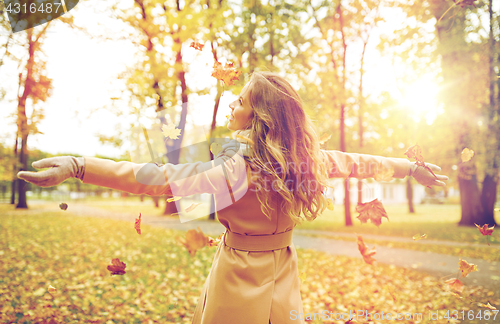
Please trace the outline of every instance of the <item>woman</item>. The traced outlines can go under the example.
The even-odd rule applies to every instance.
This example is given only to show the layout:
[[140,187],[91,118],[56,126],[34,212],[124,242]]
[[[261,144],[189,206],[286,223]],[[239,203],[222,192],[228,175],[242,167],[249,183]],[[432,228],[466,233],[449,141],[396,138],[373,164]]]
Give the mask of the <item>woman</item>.
[[[313,220],[325,209],[326,203],[323,191],[327,179],[335,177],[345,178],[349,177],[364,178],[374,177],[379,167],[393,168],[395,179],[411,175],[421,184],[443,186],[447,176],[435,176],[427,170],[403,159],[321,150],[311,122],[304,111],[300,97],[286,80],[275,73],[254,73],[237,100],[230,104],[232,111],[227,127],[251,143],[246,150],[227,144],[213,162],[176,165],[143,165],[92,158],[59,157],[46,159],[32,163],[35,168],[53,168],[40,172],[19,172],[18,177],[42,186],[53,186],[70,177],[76,177],[85,182],[137,194],[184,196],[204,192],[215,194],[219,220],[227,229],[222,242],[217,248],[212,267],[204,286],[194,314],[193,323],[234,324],[298,323],[296,314],[303,313],[298,274],[296,251],[292,242],[292,229],[303,220]],[[430,168],[438,173],[439,167],[429,164]]]

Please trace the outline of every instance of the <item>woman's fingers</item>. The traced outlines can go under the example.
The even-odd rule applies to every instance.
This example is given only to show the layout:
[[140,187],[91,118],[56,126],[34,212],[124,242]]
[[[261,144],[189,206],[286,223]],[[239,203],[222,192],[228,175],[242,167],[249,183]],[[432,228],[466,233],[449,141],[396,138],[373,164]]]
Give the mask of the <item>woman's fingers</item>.
[[39,169],[45,168],[56,167],[60,165],[57,158],[44,158],[44,159],[33,162],[32,165],[34,168]]
[[425,166],[429,167],[433,172],[440,172],[441,170],[442,169],[438,166],[430,163],[425,163]]

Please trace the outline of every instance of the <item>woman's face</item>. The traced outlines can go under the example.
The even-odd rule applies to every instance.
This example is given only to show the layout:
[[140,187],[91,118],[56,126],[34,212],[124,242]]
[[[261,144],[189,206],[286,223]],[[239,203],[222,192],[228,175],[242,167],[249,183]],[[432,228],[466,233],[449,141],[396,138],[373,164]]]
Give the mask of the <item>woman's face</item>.
[[238,99],[233,102],[229,105],[232,111],[230,116],[228,125],[227,126],[229,130],[233,131],[246,129],[250,124],[253,117],[253,110],[250,104],[250,100],[249,96],[251,87],[249,81],[242,90]]

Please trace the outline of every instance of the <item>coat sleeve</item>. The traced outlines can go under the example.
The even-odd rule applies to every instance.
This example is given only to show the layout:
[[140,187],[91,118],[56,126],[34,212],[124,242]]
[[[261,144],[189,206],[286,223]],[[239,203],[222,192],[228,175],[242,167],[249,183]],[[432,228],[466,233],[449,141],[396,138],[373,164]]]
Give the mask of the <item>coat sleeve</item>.
[[387,169],[393,169],[394,171],[393,178],[403,178],[410,173],[411,162],[405,159],[399,158],[390,158],[379,156],[364,154],[348,153],[332,150],[321,150],[325,162],[327,166],[327,170],[330,178],[344,178],[351,177],[363,179],[364,178],[371,178],[375,176],[379,167],[381,166]]
[[245,162],[242,156],[238,154],[231,155],[223,153],[218,155],[216,159],[208,162],[199,162],[174,165],[169,163],[162,165],[151,163],[138,164],[124,161],[120,162],[90,157],[85,157],[85,169],[82,181],[84,183],[96,185],[127,192],[133,194],[145,194],[153,196],[163,195],[184,196],[200,193],[210,193],[215,194],[228,191],[228,187],[246,180],[246,173]]

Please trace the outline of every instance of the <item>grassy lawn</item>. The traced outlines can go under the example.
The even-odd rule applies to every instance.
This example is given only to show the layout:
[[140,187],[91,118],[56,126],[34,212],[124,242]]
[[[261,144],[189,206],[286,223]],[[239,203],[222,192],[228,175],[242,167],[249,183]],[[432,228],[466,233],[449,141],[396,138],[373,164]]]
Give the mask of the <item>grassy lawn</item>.
[[[72,216],[71,211],[40,212],[33,208],[27,211],[15,210],[9,205],[0,205],[0,323],[189,323],[203,284],[210,268],[215,248],[202,248],[193,257],[175,241],[184,233],[142,225],[142,236],[136,233],[132,222]],[[500,301],[492,292],[467,286],[459,298],[451,293],[443,282],[417,272],[384,265],[370,266],[357,259],[331,256],[323,253],[298,249],[299,269],[302,281],[301,290],[305,312],[316,313],[326,310],[339,314],[357,310],[365,310],[373,314],[423,314],[422,321],[405,321],[405,323],[448,323],[443,317],[445,310],[486,311],[476,303],[490,303],[499,309]],[[113,258],[118,258],[127,264],[125,276],[111,276],[106,267]],[[441,320],[428,320],[429,312],[440,310]],[[339,323],[340,321],[318,320],[311,323]],[[57,289],[55,293],[48,293],[49,284]],[[479,319],[470,323],[482,323]]]

